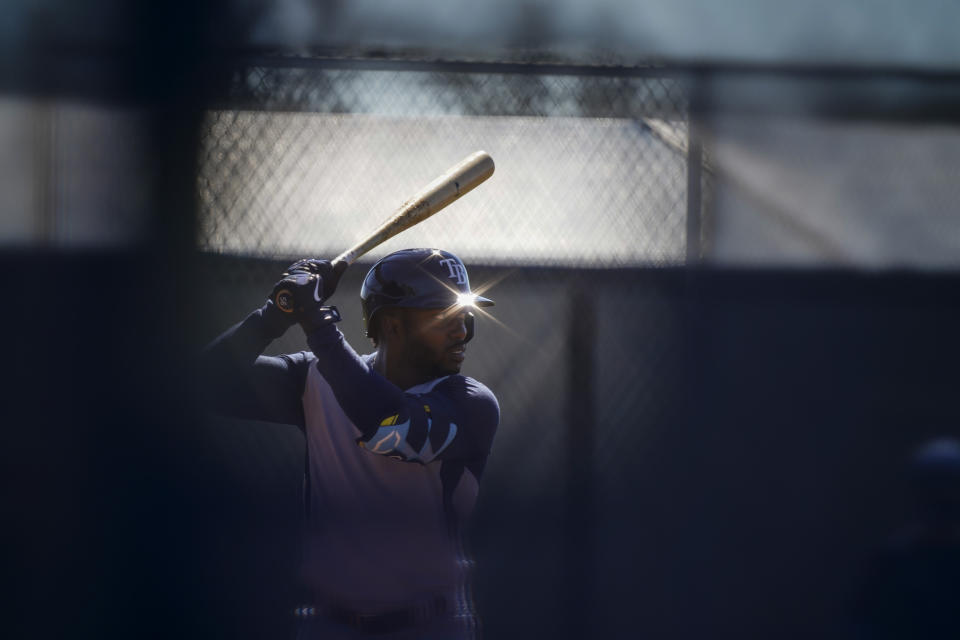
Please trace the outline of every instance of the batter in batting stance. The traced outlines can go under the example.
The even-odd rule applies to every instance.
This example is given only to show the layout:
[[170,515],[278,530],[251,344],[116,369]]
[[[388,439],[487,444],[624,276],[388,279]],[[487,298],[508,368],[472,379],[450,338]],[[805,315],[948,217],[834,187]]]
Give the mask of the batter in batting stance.
[[[333,293],[339,275],[327,261],[302,260],[289,267],[265,304],[214,341],[205,351],[203,362],[214,388],[214,400],[220,412],[237,417],[298,425],[305,432],[307,453],[305,494],[308,512],[303,577],[312,601],[302,608],[301,638],[358,638],[372,636],[399,638],[470,638],[476,633],[471,604],[466,596],[466,563],[460,549],[460,530],[475,501],[480,480],[499,420],[498,400],[486,386],[459,373],[475,325],[471,308],[493,305],[491,300],[472,294],[464,264],[454,255],[440,250],[416,249],[395,252],[378,261],[363,280],[361,299],[366,332],[376,346],[373,354],[357,355],[335,324],[340,318],[335,307],[323,304]],[[295,324],[303,328],[310,351],[274,357],[260,355],[267,345]]]

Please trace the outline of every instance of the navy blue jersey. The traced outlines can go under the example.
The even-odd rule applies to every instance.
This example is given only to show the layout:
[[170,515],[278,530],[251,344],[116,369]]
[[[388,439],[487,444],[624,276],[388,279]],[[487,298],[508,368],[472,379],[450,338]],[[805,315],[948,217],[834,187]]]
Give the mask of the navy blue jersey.
[[312,351],[273,357],[259,355],[283,330],[259,309],[214,341],[205,351],[204,362],[216,409],[230,416],[294,424],[304,430],[307,446],[306,500],[309,513],[302,579],[321,599],[366,611],[382,610],[440,595],[461,606],[466,564],[460,552],[459,527],[473,508],[480,479],[499,420],[499,408],[492,392],[476,380],[459,374],[442,377],[403,391],[370,367],[373,357],[357,355],[333,324],[316,329],[307,339]]

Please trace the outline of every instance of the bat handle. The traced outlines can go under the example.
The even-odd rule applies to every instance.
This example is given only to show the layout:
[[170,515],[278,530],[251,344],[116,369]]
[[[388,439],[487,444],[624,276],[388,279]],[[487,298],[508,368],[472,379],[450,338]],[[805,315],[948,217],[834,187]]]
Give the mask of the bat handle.
[[324,282],[324,295],[325,299],[333,295],[339,283],[341,276],[349,266],[348,262],[344,260],[336,260],[336,258],[332,264],[333,269],[333,273],[329,280],[331,282]]

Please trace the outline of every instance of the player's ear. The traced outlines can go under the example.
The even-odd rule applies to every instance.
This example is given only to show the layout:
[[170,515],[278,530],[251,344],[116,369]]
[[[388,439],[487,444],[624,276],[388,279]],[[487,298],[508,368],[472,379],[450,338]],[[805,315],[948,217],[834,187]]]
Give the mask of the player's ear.
[[382,342],[386,342],[403,335],[405,328],[404,321],[399,309],[388,309],[381,312],[379,319],[378,339]]

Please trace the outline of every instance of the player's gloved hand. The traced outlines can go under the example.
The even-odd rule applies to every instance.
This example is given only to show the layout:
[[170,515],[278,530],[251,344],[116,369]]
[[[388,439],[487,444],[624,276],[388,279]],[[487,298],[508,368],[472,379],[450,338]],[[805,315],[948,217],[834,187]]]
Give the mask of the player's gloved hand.
[[323,302],[333,294],[346,265],[342,262],[335,267],[327,260],[305,259],[294,263],[286,269],[281,280],[276,283],[267,304],[282,313],[289,325],[300,323],[306,329],[321,323],[330,322],[330,308],[323,308]]

